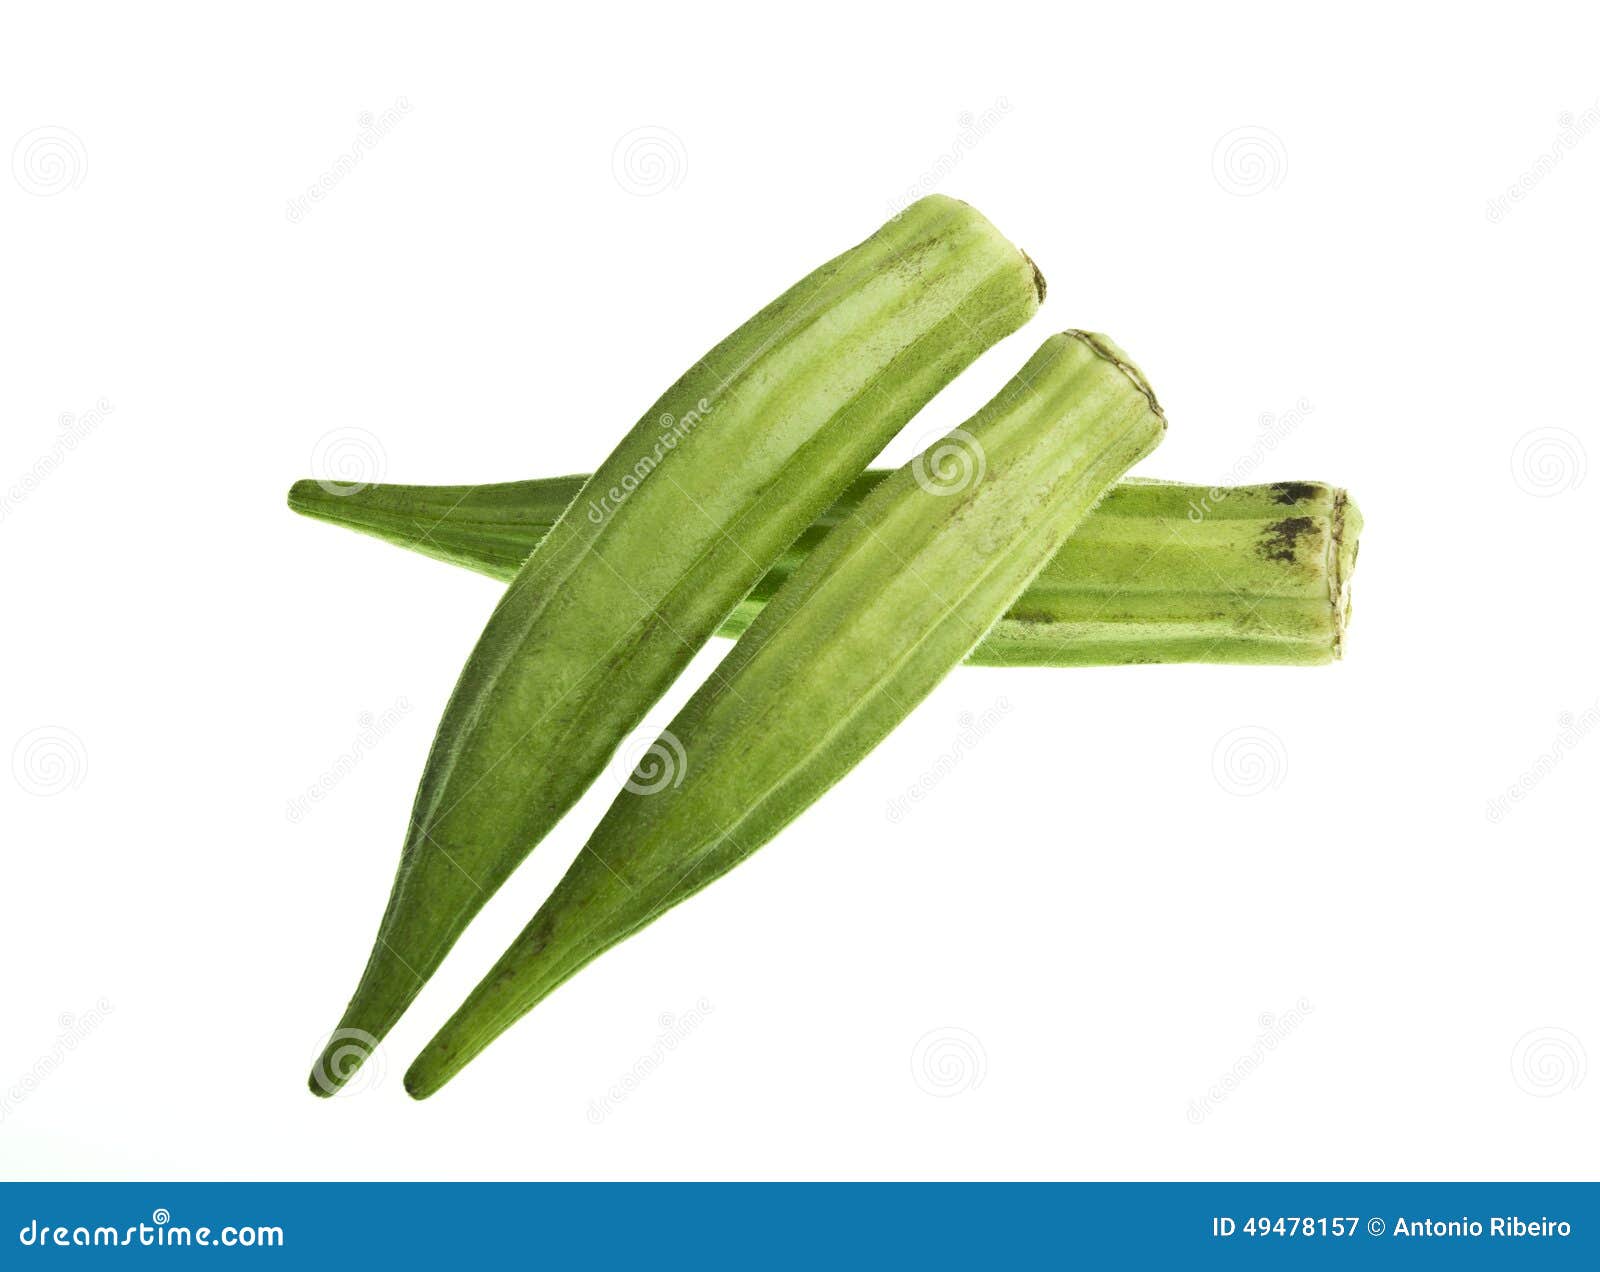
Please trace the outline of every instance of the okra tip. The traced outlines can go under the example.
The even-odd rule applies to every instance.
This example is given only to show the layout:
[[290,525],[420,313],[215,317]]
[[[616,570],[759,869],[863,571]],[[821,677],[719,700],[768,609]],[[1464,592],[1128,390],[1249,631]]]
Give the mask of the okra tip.
[[378,1046],[379,1040],[376,1036],[363,1030],[341,1025],[328,1039],[309,1076],[307,1085],[311,1093],[319,1098],[330,1098],[336,1095],[364,1064]]
[[287,497],[287,504],[290,509],[298,511],[309,501],[309,488],[316,484],[309,479],[301,479],[294,482],[289,489]]
[[[435,1039],[411,1064],[404,1076],[403,1085],[406,1094],[416,1101],[425,1100],[442,1088],[465,1065],[466,1060],[455,1061],[451,1047],[440,1043]],[[469,1059],[477,1053],[475,1049],[465,1059]]]
[[424,1100],[434,1093],[442,1083],[432,1081],[424,1074],[419,1072],[420,1057],[407,1071],[403,1080],[403,1087],[407,1095],[416,1100]]
[[338,496],[331,494],[323,484],[315,479],[301,479],[294,482],[289,489],[287,497],[287,506],[293,511],[302,515],[329,519],[328,510],[337,505]]

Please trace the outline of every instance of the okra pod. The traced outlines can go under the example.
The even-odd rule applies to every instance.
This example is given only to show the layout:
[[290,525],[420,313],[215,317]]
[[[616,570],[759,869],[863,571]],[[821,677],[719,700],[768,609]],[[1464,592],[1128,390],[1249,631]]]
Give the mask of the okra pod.
[[420,1099],[435,1091],[503,1031],[581,967],[759,849],[870,751],[972,649],[1117,479],[1159,441],[1165,422],[1143,375],[1102,336],[1070,332],[1050,338],[1000,394],[967,423],[877,486],[798,568],[665,732],[680,763],[672,781],[631,784],[618,797],[564,878],[522,934],[410,1068],[405,1087]]
[[907,420],[986,348],[1027,321],[1042,299],[1042,281],[1031,261],[975,210],[947,197],[922,199],[867,240],[810,274],[709,352],[652,406],[582,488],[515,575],[468,660],[443,716],[420,783],[391,896],[361,982],[310,1081],[315,1094],[332,1095],[404,1011],[480,907],[603,770],[616,747],[786,548],[828,507]]
[[[968,657],[970,664],[1080,666],[1186,662],[1315,665],[1340,657],[1349,609],[1349,585],[1361,525],[1360,512],[1342,489],[1301,481],[1219,488],[1131,478],[1114,487]],[[507,582],[588,479],[575,476],[473,486],[373,485],[347,494],[331,492],[313,480],[297,481],[288,498],[295,510]],[[870,469],[789,548],[718,630],[722,637],[737,637],[826,532],[848,516],[888,472]]]

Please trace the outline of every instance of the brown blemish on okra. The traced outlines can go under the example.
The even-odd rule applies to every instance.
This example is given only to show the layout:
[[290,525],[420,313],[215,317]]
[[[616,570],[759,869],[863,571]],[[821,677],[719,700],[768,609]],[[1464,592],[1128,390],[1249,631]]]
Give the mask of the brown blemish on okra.
[[1303,500],[1312,498],[1324,488],[1312,483],[1296,482],[1280,482],[1272,484],[1271,488],[1274,492],[1274,502],[1291,506]]
[[1316,523],[1313,518],[1302,516],[1281,520],[1267,527],[1257,548],[1264,559],[1291,563],[1296,562],[1298,542],[1301,537],[1316,534]]

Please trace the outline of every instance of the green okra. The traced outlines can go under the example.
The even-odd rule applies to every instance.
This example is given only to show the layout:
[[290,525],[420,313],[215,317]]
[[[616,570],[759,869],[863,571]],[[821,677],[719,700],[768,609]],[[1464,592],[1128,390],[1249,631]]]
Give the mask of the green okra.
[[1032,262],[972,207],[936,195],[920,201],[864,242],[811,273],[710,351],[652,406],[581,489],[515,575],[473,651],[444,713],[417,794],[391,896],[361,982],[310,1079],[313,1092],[332,1095],[401,1015],[480,907],[602,771],[617,746],[774,562],[918,410],[986,348],[1024,323],[1039,305],[1044,285]]
[[[1349,586],[1361,525],[1359,511],[1343,490],[1320,483],[1292,482],[1218,488],[1128,478],[1111,491],[966,659],[970,664],[1080,666],[1186,662],[1313,665],[1339,658],[1349,609]],[[291,508],[507,582],[588,479],[576,476],[472,486],[371,485],[347,493],[312,480],[297,482],[288,495]],[[888,473],[869,469],[789,548],[718,630],[723,637],[737,637],[827,531],[844,520]]]
[[666,730],[661,747],[680,761],[671,781],[640,782],[619,795],[573,865],[522,934],[410,1068],[405,1087],[420,1099],[437,1090],[489,1043],[575,971],[759,849],[868,753],[972,649],[1117,479],[1160,440],[1165,421],[1140,371],[1104,337],[1070,331],[1050,338],[999,395],[963,426],[877,486],[808,556]]

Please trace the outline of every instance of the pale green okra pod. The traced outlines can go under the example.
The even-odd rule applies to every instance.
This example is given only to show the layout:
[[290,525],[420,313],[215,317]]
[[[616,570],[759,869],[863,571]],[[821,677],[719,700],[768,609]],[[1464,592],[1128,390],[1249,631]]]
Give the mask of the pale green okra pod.
[[[1221,489],[1130,477],[1111,490],[968,657],[971,664],[1070,667],[1189,662],[1320,666],[1341,656],[1361,517],[1345,491],[1319,482],[1292,481]],[[347,492],[307,479],[294,484],[288,502],[296,511],[507,582],[588,479],[576,476],[468,486],[373,485]],[[847,517],[888,472],[868,469],[783,555],[717,631],[720,636],[737,637],[828,531]]]

